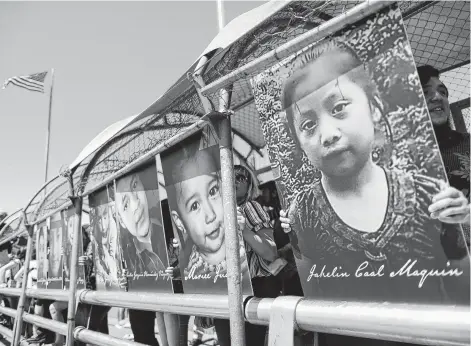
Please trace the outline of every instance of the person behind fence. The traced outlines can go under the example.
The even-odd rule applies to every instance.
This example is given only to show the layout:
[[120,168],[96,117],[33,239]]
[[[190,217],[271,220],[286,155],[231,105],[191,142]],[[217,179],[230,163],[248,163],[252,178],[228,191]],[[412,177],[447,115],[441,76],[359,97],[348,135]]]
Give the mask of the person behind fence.
[[[311,164],[319,170],[320,178],[305,186],[287,210],[281,212],[283,225],[288,232],[291,222],[295,222],[296,234],[298,238],[298,252],[303,258],[297,263],[305,267],[304,271],[309,273],[316,258],[333,267],[341,267],[344,272],[355,273],[361,263],[367,263],[366,272],[378,272],[380,266],[387,266],[385,271],[398,270],[411,258],[417,258],[421,268],[437,269],[446,264],[449,256],[459,259],[467,253],[462,249],[451,254],[440,251],[442,238],[442,225],[435,220],[447,221],[442,216],[453,214],[460,220],[469,220],[469,209],[462,193],[438,180],[418,174],[381,167],[374,162],[372,152],[380,133],[376,125],[383,115],[384,107],[366,67],[351,48],[340,39],[334,39],[310,49],[298,68],[284,84],[282,92],[282,103],[285,110],[289,129],[296,145],[307,157]],[[375,285],[382,289],[364,290],[364,282],[348,278],[350,289],[348,293],[363,299],[383,299],[389,295],[407,300],[426,299],[441,299],[448,294],[436,288],[439,283],[424,285],[417,289],[417,282],[403,277],[398,278],[401,284],[393,285],[388,276],[375,277]],[[331,295],[340,297],[347,292],[344,287],[334,285],[328,280],[316,280],[316,284],[306,285],[313,292],[303,292],[309,296],[325,291]],[[446,198],[454,198],[453,207],[447,210],[438,211]],[[469,298],[461,294],[459,298],[469,305]],[[460,230],[455,227],[448,231],[458,234]],[[440,277],[430,278],[426,281],[439,281]]]
[[[90,330],[105,334],[109,334],[108,319],[108,313],[112,307],[108,306],[92,305],[84,303],[79,303],[77,309],[75,320],[76,320],[76,326],[83,326]],[[91,229],[89,225],[82,225],[82,236],[83,256],[78,257],[78,265],[84,267],[85,275],[86,289],[92,290],[96,290],[96,276],[93,255],[93,247]],[[83,342],[76,342],[76,345],[83,345]]]
[[[47,280],[47,250],[49,246],[47,238],[47,232],[45,227],[38,229],[39,234],[38,241],[40,243],[38,247],[39,252],[36,252],[37,264],[37,276],[42,280]],[[33,328],[33,333],[31,337],[25,340],[30,344],[52,343],[55,338],[55,334],[47,329],[38,327],[34,325]],[[54,301],[45,299],[35,299],[34,304],[34,314],[41,317],[51,318],[49,308]]]
[[[423,65],[417,69],[434,130],[449,183],[455,189],[449,189],[443,193],[440,199],[443,201],[430,210],[445,222],[450,223],[462,222],[468,248],[470,245],[469,211],[470,189],[470,134],[452,130],[448,123],[451,113],[449,99],[448,100],[449,92],[446,86],[440,79],[439,71],[430,65]],[[464,196],[468,199],[467,207],[468,213],[458,213],[453,215],[455,207],[460,207],[459,199],[464,200]]]
[[[286,261],[278,257],[276,246],[273,233],[273,227],[268,214],[259,203],[255,201],[258,194],[258,189],[255,176],[249,169],[241,165],[235,165],[234,170],[236,191],[237,213],[238,226],[244,240],[254,296],[262,298],[276,298],[280,293],[280,288],[275,277],[286,264]],[[268,340],[267,335],[268,329],[264,326],[245,323],[246,335],[246,346],[261,346],[266,344]],[[230,336],[229,321],[218,319],[214,320],[220,346],[231,345]]]

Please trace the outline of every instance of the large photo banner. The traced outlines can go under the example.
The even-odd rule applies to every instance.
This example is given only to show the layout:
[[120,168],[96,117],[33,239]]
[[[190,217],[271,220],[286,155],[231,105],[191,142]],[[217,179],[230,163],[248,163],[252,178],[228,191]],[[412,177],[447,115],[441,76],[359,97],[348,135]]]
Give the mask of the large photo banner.
[[122,273],[122,258],[119,243],[119,235],[117,222],[115,212],[115,195],[114,184],[110,184],[104,188],[90,195],[89,194],[90,216],[91,234],[93,250],[93,258],[95,269],[97,290],[121,290],[119,283]]
[[[174,229],[175,237],[181,246],[178,259],[182,280],[184,293],[194,293],[227,294],[227,273],[225,239],[224,216],[221,187],[220,161],[219,146],[209,139],[210,130],[193,135],[164,152],[160,154],[170,215]],[[240,234],[240,253],[241,259],[243,294],[252,295],[252,289],[243,239]]]
[[119,227],[120,242],[124,265],[128,279],[129,291],[165,292],[173,293],[172,279],[164,272],[169,265],[168,252],[168,240],[165,235],[162,219],[156,162],[154,160],[115,181],[116,191],[116,216]]
[[48,258],[48,236],[47,227],[45,222],[38,225],[36,233],[36,245],[37,267],[37,288],[47,288]]
[[63,249],[63,222],[61,216],[61,211],[49,217],[47,221],[49,228],[48,240],[49,244],[48,259],[48,283],[47,288],[52,289],[62,289],[63,287],[62,265]]
[[[74,225],[76,216],[74,207],[71,207],[62,211],[62,219],[63,223],[62,226],[63,232],[62,237],[63,245],[62,243],[63,263],[63,284],[64,289],[68,289],[70,285],[71,256],[72,253]],[[77,281],[77,289],[81,289],[85,288],[85,275],[83,266],[78,266]],[[78,253],[78,257],[83,256],[83,240],[81,235],[79,238]]]
[[433,218],[428,210],[434,196],[438,194],[446,183],[446,176],[399,9],[394,4],[388,8],[297,52],[251,80],[255,101],[283,205],[292,224],[290,235],[305,296],[327,299],[469,305],[469,261],[461,227],[444,224]]

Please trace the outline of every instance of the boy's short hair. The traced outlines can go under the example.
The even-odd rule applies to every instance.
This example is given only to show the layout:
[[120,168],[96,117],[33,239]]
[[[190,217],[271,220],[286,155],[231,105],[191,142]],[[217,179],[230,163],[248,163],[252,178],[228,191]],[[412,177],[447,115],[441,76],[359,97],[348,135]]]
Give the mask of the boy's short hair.
[[[440,79],[440,74],[439,70],[430,65],[422,65],[417,68],[417,70],[419,77],[421,85],[423,86],[429,82],[432,77],[436,77],[436,78]],[[445,84],[444,86],[447,92],[447,95],[449,95],[449,91]]]
[[[164,178],[165,182],[165,186],[171,186],[183,181],[202,175],[213,173],[220,170],[220,163],[219,148],[217,145],[213,145],[206,148],[201,148],[201,141],[203,137],[201,132],[187,138],[161,154],[161,159]],[[199,164],[202,158],[209,156],[213,162],[215,166],[209,166],[205,164]],[[185,167],[190,161],[196,164],[196,168],[191,171],[185,170]]]
[[440,76],[439,70],[430,65],[422,65],[417,68],[417,70],[419,77],[421,85],[425,85],[429,82],[430,78],[434,77],[439,78]]

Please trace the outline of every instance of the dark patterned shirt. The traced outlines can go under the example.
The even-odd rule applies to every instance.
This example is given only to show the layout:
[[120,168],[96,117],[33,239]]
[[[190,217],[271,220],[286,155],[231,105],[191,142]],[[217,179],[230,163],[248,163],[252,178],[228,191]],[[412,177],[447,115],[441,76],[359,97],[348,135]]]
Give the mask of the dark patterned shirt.
[[[296,222],[293,228],[297,233],[297,242],[298,258],[301,258],[300,274],[305,296],[313,296],[331,299],[382,301],[453,303],[469,304],[469,277],[466,273],[459,277],[446,277],[428,276],[419,288],[420,276],[397,275],[390,278],[390,273],[399,271],[409,261],[417,261],[412,267],[411,273],[415,270],[446,270],[448,258],[441,244],[446,232],[460,232],[457,227],[444,228],[441,222],[430,219],[428,209],[432,198],[439,190],[439,183],[431,178],[419,175],[414,175],[400,171],[386,171],[389,192],[387,208],[382,226],[374,233],[362,232],[351,227],[342,221],[330,204],[320,182],[306,187],[306,191],[299,194],[296,201],[297,213],[293,215]],[[318,275],[312,276],[310,282],[306,280],[310,271]],[[335,267],[336,274],[326,278],[323,274],[333,273]],[[461,258],[467,254],[464,248],[460,254]],[[377,276],[366,276],[365,273],[377,273]],[[342,273],[348,273],[349,276],[337,277]],[[363,266],[362,271],[357,269]]]
[[[435,131],[440,151],[446,171],[449,182],[451,186],[456,188],[464,193],[469,202],[470,199],[470,134],[451,130],[447,125],[439,127],[435,127]],[[470,243],[470,228],[466,225],[462,225],[468,246]]]

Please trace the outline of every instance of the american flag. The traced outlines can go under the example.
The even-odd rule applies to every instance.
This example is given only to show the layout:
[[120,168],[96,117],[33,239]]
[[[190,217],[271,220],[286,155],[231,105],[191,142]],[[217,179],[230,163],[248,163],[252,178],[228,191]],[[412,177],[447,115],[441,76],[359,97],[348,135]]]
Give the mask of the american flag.
[[46,76],[48,72],[44,72],[33,74],[26,76],[18,76],[12,77],[6,80],[3,85],[2,89],[5,89],[10,83],[28,90],[33,91],[44,93],[44,83]]

